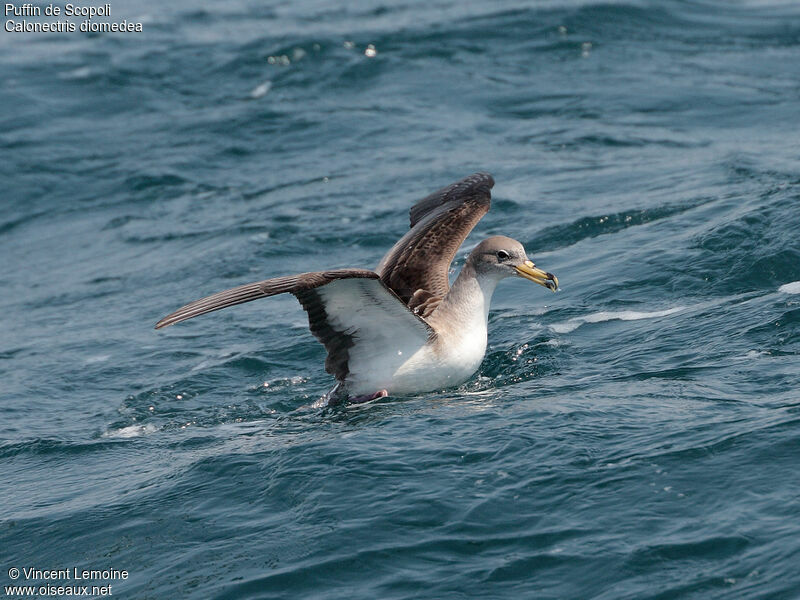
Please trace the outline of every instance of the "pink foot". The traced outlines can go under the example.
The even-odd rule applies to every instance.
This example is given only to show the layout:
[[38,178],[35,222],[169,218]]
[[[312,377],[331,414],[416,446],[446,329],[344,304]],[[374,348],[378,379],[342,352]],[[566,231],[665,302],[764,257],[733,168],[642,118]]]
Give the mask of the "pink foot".
[[387,389],[383,389],[371,394],[363,395],[349,398],[349,403],[356,404],[364,403],[380,398],[386,397],[389,395]]

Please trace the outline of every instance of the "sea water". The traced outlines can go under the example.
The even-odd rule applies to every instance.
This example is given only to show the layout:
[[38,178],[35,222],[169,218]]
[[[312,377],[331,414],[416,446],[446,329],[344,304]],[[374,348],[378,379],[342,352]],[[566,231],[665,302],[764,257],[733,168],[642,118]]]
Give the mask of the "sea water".
[[[102,582],[116,598],[293,598],[786,599],[800,597],[800,136],[800,12],[796,3],[767,1],[367,2],[340,5],[304,0],[288,3],[115,1],[106,20],[143,24],[141,33],[0,33],[0,256],[0,477],[0,579],[4,585],[75,586],[65,579],[26,578],[24,569],[127,572],[128,578]],[[155,332],[156,320],[199,296],[267,277],[335,267],[372,267],[407,228],[409,205],[434,190],[480,169],[494,174],[493,207],[456,256],[454,274],[478,239],[499,233],[521,240],[537,265],[557,275],[563,287],[556,295],[520,279],[501,283],[490,315],[488,352],[479,372],[461,388],[334,409],[312,407],[333,384],[301,308],[291,295],[252,302]]]

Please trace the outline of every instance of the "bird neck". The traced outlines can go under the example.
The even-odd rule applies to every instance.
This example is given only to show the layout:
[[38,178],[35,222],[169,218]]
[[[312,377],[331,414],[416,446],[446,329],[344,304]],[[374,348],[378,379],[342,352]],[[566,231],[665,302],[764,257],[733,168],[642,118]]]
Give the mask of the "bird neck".
[[434,314],[440,319],[445,319],[451,323],[455,323],[464,328],[486,328],[492,295],[500,279],[478,274],[472,264],[468,260],[453,285],[442,301]]

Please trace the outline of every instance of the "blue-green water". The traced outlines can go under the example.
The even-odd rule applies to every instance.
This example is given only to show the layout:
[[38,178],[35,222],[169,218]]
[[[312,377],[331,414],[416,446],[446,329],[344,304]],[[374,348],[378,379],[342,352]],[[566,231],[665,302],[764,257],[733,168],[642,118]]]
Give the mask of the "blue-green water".
[[[785,599],[800,597],[800,14],[797,3],[684,1],[503,3],[376,1],[343,7],[307,0],[270,4],[239,0],[215,4],[139,1],[113,4],[112,20],[143,21],[142,34],[0,34],[0,256],[0,478],[0,580],[7,586],[11,567],[125,569],[130,579],[112,582],[118,598],[308,598]],[[564,289],[555,295],[521,280],[501,283],[490,318],[489,350],[479,373],[460,389],[339,409],[308,408],[333,385],[297,301],[281,297],[243,305],[156,332],[155,320],[190,300],[241,283],[305,270],[374,265],[407,225],[407,209],[416,199],[478,169],[495,176],[494,206],[464,247],[495,233],[519,238],[539,265],[557,274]]]

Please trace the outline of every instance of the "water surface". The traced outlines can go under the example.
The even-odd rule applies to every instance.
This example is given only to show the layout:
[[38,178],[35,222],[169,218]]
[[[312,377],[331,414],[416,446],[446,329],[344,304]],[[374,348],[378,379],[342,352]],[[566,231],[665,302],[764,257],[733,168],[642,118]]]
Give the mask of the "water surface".
[[[0,34],[0,156],[2,163],[0,306],[0,471],[3,483],[0,549],[3,585],[10,567],[127,569],[131,577],[113,589],[120,598],[410,598],[787,599],[800,597],[800,365],[800,143],[800,11],[795,3],[694,1],[481,3],[373,1],[343,8],[312,0],[267,4],[240,0],[216,4],[140,1],[113,4],[114,17],[144,22],[142,34]],[[309,408],[332,384],[302,311],[291,296],[243,305],[157,332],[155,320],[197,297],[246,282],[305,270],[374,265],[407,226],[407,209],[417,199],[478,169],[495,176],[493,207],[456,258],[456,268],[480,238],[500,233],[520,239],[539,265],[558,275],[563,289],[555,295],[521,280],[501,283],[490,317],[489,351],[478,375],[455,390],[337,410]]]

